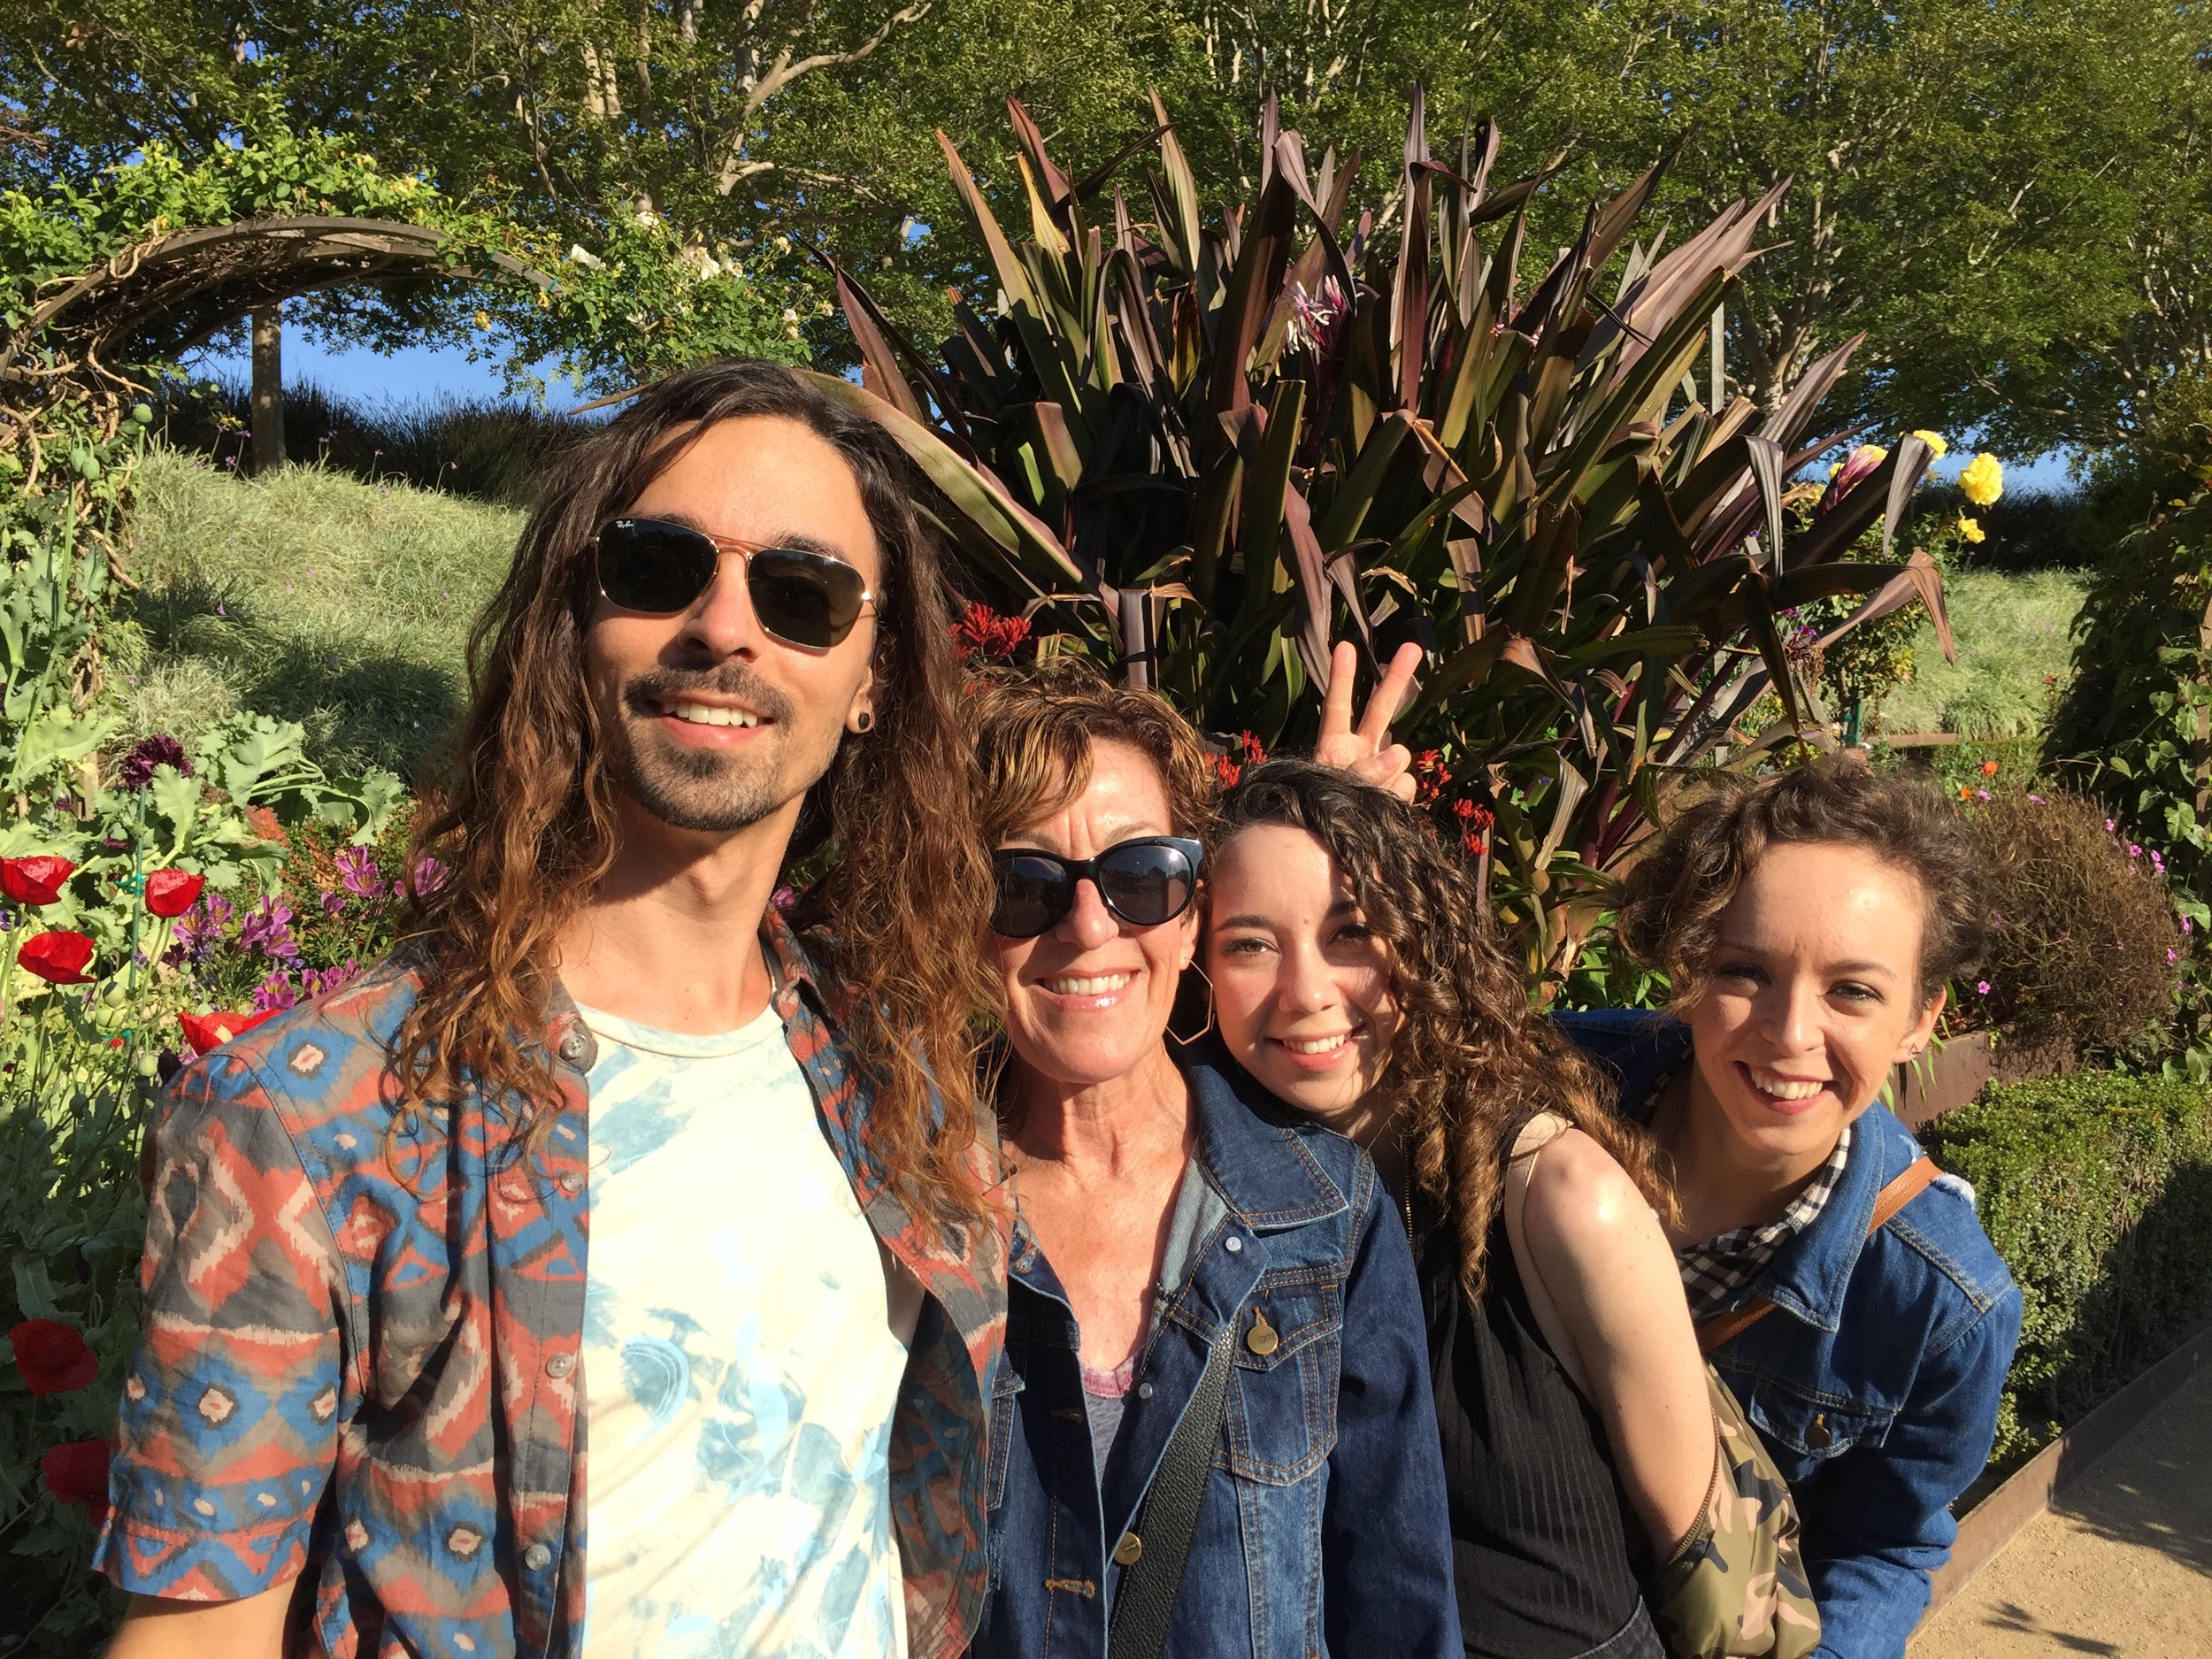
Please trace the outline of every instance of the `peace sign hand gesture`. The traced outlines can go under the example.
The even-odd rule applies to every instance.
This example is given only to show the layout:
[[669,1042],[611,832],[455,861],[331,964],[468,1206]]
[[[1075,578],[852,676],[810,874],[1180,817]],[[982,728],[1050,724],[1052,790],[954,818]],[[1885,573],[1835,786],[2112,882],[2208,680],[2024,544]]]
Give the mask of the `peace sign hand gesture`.
[[1406,702],[1424,655],[1421,646],[1410,640],[1398,647],[1354,729],[1351,706],[1357,657],[1353,644],[1348,641],[1336,643],[1333,649],[1329,690],[1325,697],[1314,759],[1320,764],[1345,770],[1364,783],[1385,789],[1409,803],[1416,797],[1416,781],[1410,771],[1412,754],[1407,747],[1390,741],[1388,725]]

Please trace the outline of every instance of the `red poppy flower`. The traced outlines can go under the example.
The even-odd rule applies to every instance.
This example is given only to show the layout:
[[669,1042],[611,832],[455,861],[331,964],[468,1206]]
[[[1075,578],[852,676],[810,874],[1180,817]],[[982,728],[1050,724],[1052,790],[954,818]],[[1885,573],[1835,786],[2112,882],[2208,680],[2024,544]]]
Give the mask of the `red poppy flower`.
[[180,915],[196,901],[205,886],[204,877],[173,868],[152,872],[146,879],[144,898],[149,910],[157,917],[173,918]]
[[73,1325],[56,1320],[35,1318],[17,1323],[9,1333],[18,1367],[34,1394],[41,1397],[73,1392],[88,1386],[96,1379],[97,1360],[81,1333]]
[[196,1054],[204,1055],[272,1018],[280,1010],[271,1010],[257,1013],[235,1013],[219,1011],[207,1014],[180,1013],[179,1018],[187,1040]]
[[83,972],[95,954],[95,942],[85,934],[66,930],[43,932],[28,940],[17,952],[19,964],[40,978],[58,986],[89,983],[93,976]]
[[9,898],[27,906],[42,907],[57,902],[63,887],[77,867],[69,860],[54,856],[36,856],[26,858],[0,858],[0,889]]
[[61,1502],[87,1505],[95,1526],[104,1524],[109,1509],[108,1489],[110,1448],[104,1440],[87,1440],[59,1444],[45,1451],[39,1463],[50,1494]]
[[2000,770],[2000,764],[1994,759],[1982,761],[1979,770],[1984,776],[1996,776]]

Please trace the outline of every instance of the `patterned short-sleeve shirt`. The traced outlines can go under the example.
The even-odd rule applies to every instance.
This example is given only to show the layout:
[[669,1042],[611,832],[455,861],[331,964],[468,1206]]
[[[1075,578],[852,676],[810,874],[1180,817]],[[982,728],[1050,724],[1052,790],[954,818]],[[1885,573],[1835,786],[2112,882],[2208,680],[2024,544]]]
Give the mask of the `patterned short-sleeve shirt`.
[[[543,1040],[558,1062],[564,1100],[539,1155],[520,1156],[518,1114],[473,1094],[396,1129],[388,1055],[419,986],[411,964],[395,959],[335,996],[289,1011],[186,1069],[165,1097],[152,1156],[141,1342],[126,1380],[97,1566],[125,1590],[183,1601],[233,1601],[306,1574],[311,1579],[311,1650],[339,1656],[572,1659],[582,1631],[587,1459],[580,1399],[588,1247],[588,1073],[595,1043],[557,987]],[[891,1189],[870,1147],[867,1087],[834,1036],[823,992],[797,937],[772,913],[763,933],[779,981],[774,1002],[830,1141],[879,1240],[926,1291],[899,1397],[890,1450],[893,1521],[903,1568],[910,1650],[919,1659],[955,1659],[968,1645],[985,1586],[983,1393],[1003,1343],[1004,1238],[990,1225],[954,1226],[913,1214]],[[989,1150],[978,1145],[970,1162],[979,1185],[991,1179]]]

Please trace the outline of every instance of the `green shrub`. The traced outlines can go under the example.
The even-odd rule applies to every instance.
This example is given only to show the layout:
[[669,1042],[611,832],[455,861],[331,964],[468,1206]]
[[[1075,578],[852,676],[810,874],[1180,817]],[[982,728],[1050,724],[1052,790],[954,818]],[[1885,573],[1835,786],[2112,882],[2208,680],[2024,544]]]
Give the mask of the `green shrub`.
[[1994,1025],[2019,1045],[2073,1055],[2156,1062],[2170,1033],[2188,936],[2176,912],[2160,854],[2115,833],[2101,805],[2055,788],[1961,787],[1960,810],[1980,857],[1992,924],[1988,953],[1978,975],[1952,988],[1965,1025]]
[[2212,1290],[2212,1104],[2203,1088],[2185,1081],[2108,1072],[2083,1072],[1991,1089],[1978,1103],[1945,1115],[1923,1133],[1936,1162],[1976,1186],[1982,1224],[2023,1291],[2024,1326],[2001,1416],[1993,1462],[2001,1465],[2032,1453],[2164,1354],[2204,1316]]

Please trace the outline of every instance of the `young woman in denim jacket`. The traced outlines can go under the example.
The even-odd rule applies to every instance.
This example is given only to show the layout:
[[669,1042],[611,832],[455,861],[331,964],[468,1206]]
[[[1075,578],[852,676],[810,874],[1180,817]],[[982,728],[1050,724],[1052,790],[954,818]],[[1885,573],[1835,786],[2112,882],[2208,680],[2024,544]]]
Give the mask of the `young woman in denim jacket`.
[[[1922,1156],[1916,1141],[1877,1100],[1893,1066],[1924,1051],[1944,1005],[1945,989],[1979,954],[1986,911],[1976,895],[1971,849],[1948,806],[1932,791],[1843,759],[1824,759],[1693,805],[1675,819],[1630,876],[1618,928],[1624,948],[1671,976],[1678,1017],[1624,1012],[1561,1016],[1561,1023],[1617,1079],[1622,1110],[1647,1122],[1671,1165],[1682,1217],[1672,1231],[1693,1310],[1716,1336],[1738,1325],[1709,1356],[1761,1433],[1796,1498],[1827,1659],[1900,1659],[1957,1532],[1948,1508],[1984,1467],[2021,1320],[2021,1297],[1975,1217],[1971,1188],[1939,1177],[1870,1235],[1879,1192]],[[1760,1301],[1771,1310],[1742,1325]]]
[[1225,801],[1210,884],[1203,958],[1225,1048],[1278,1098],[1366,1145],[1399,1197],[1403,1228],[1415,1237],[1445,1465],[1464,1654],[1487,1659],[1660,1659],[1663,1650],[1639,1588],[1701,1516],[1717,1464],[1706,1378],[1671,1251],[1655,1210],[1670,1204],[1646,1137],[1612,1116],[1600,1079],[1529,1006],[1525,978],[1482,915],[1471,866],[1440,842],[1423,814],[1328,767],[1274,761],[1248,771]]
[[1229,1384],[1164,1651],[1173,1659],[1455,1659],[1460,1651],[1423,1330],[1406,1233],[1365,1153],[1312,1122],[1285,1113],[1209,1044],[1171,1045],[1165,1027],[1197,939],[1196,856],[1211,818],[1212,775],[1194,733],[1161,701],[1072,671],[983,689],[973,711],[984,782],[984,826],[998,852],[999,901],[987,948],[1000,979],[1008,1061],[999,1087],[1012,1219],[1007,1354],[995,1387],[988,1468],[990,1580],[978,1659],[1105,1659],[1122,1601],[1165,1553],[1149,1507],[1171,1437],[1193,1405],[1216,1344],[1227,1344]]

